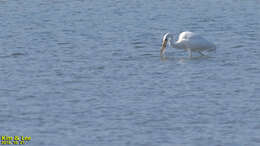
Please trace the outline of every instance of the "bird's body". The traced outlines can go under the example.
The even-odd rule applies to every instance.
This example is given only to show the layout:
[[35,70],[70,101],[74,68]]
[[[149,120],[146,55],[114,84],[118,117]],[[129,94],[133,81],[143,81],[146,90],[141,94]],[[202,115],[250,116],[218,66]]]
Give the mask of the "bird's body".
[[202,51],[211,51],[216,50],[216,46],[212,43],[207,40],[201,36],[195,33],[187,31],[181,33],[180,34],[177,41],[175,42],[173,42],[173,37],[170,33],[166,33],[163,38],[163,42],[161,50],[161,56],[164,54],[167,43],[168,41],[170,45],[170,46],[174,48],[183,49],[188,51],[189,52],[189,56],[192,57],[192,52],[199,52],[203,56]]

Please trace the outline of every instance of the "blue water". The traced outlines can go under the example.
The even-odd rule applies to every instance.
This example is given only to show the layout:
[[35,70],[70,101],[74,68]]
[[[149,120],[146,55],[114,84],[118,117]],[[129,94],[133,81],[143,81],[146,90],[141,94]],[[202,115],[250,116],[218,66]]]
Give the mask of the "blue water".
[[[192,0],[182,1],[164,0],[160,1],[150,0],[117,0],[113,1],[97,0],[55,0],[51,1],[43,0],[1,0],[0,5],[0,131],[0,136],[31,136],[32,140],[27,144],[35,146],[84,146],[210,146],[260,146],[260,21],[260,2],[256,0],[245,1],[239,0]],[[176,36],[181,32],[187,30],[196,32],[216,44],[218,52],[208,55],[211,57],[199,57],[189,60],[187,52],[168,48],[166,54],[167,59],[160,60],[159,51],[163,34],[169,31]]]

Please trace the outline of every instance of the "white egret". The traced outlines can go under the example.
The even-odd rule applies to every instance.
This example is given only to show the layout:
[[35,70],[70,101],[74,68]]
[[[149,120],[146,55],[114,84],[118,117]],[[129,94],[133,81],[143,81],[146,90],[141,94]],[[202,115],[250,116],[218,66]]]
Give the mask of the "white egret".
[[192,56],[192,52],[197,52],[203,55],[202,51],[214,51],[216,50],[216,46],[211,42],[207,40],[201,36],[195,33],[187,31],[180,33],[179,36],[178,40],[175,42],[173,40],[173,35],[169,33],[166,33],[163,38],[162,46],[160,51],[160,55],[163,56],[165,52],[165,50],[167,43],[172,47],[174,48],[187,50],[189,54],[190,59]]

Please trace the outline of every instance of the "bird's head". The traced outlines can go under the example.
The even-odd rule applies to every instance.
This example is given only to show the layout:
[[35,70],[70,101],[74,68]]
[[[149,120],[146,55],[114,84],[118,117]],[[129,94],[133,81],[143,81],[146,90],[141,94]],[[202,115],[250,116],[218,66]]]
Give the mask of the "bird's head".
[[166,46],[167,48],[167,43],[172,39],[172,35],[170,33],[166,33],[163,37],[162,44],[160,51],[160,55],[163,56],[165,52]]

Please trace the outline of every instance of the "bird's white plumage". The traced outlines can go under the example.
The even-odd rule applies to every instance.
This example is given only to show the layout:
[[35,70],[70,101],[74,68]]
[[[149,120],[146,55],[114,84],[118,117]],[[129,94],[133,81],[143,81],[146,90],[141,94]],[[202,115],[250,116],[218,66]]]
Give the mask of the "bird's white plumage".
[[166,47],[166,44],[169,40],[169,44],[174,48],[177,48],[184,49],[188,51],[191,58],[191,54],[193,51],[196,52],[200,52],[198,53],[202,54],[201,51],[211,51],[216,49],[216,46],[212,43],[207,40],[201,36],[195,33],[187,31],[180,33],[177,41],[176,42],[172,42],[172,38],[173,38],[171,34],[170,33],[166,33],[163,38],[163,44],[161,50],[161,55],[163,55]]
[[179,37],[176,43],[181,45],[183,49],[191,49],[193,51],[202,51],[210,49],[215,49],[215,45],[202,37],[199,35],[192,32],[182,32],[179,36]]

